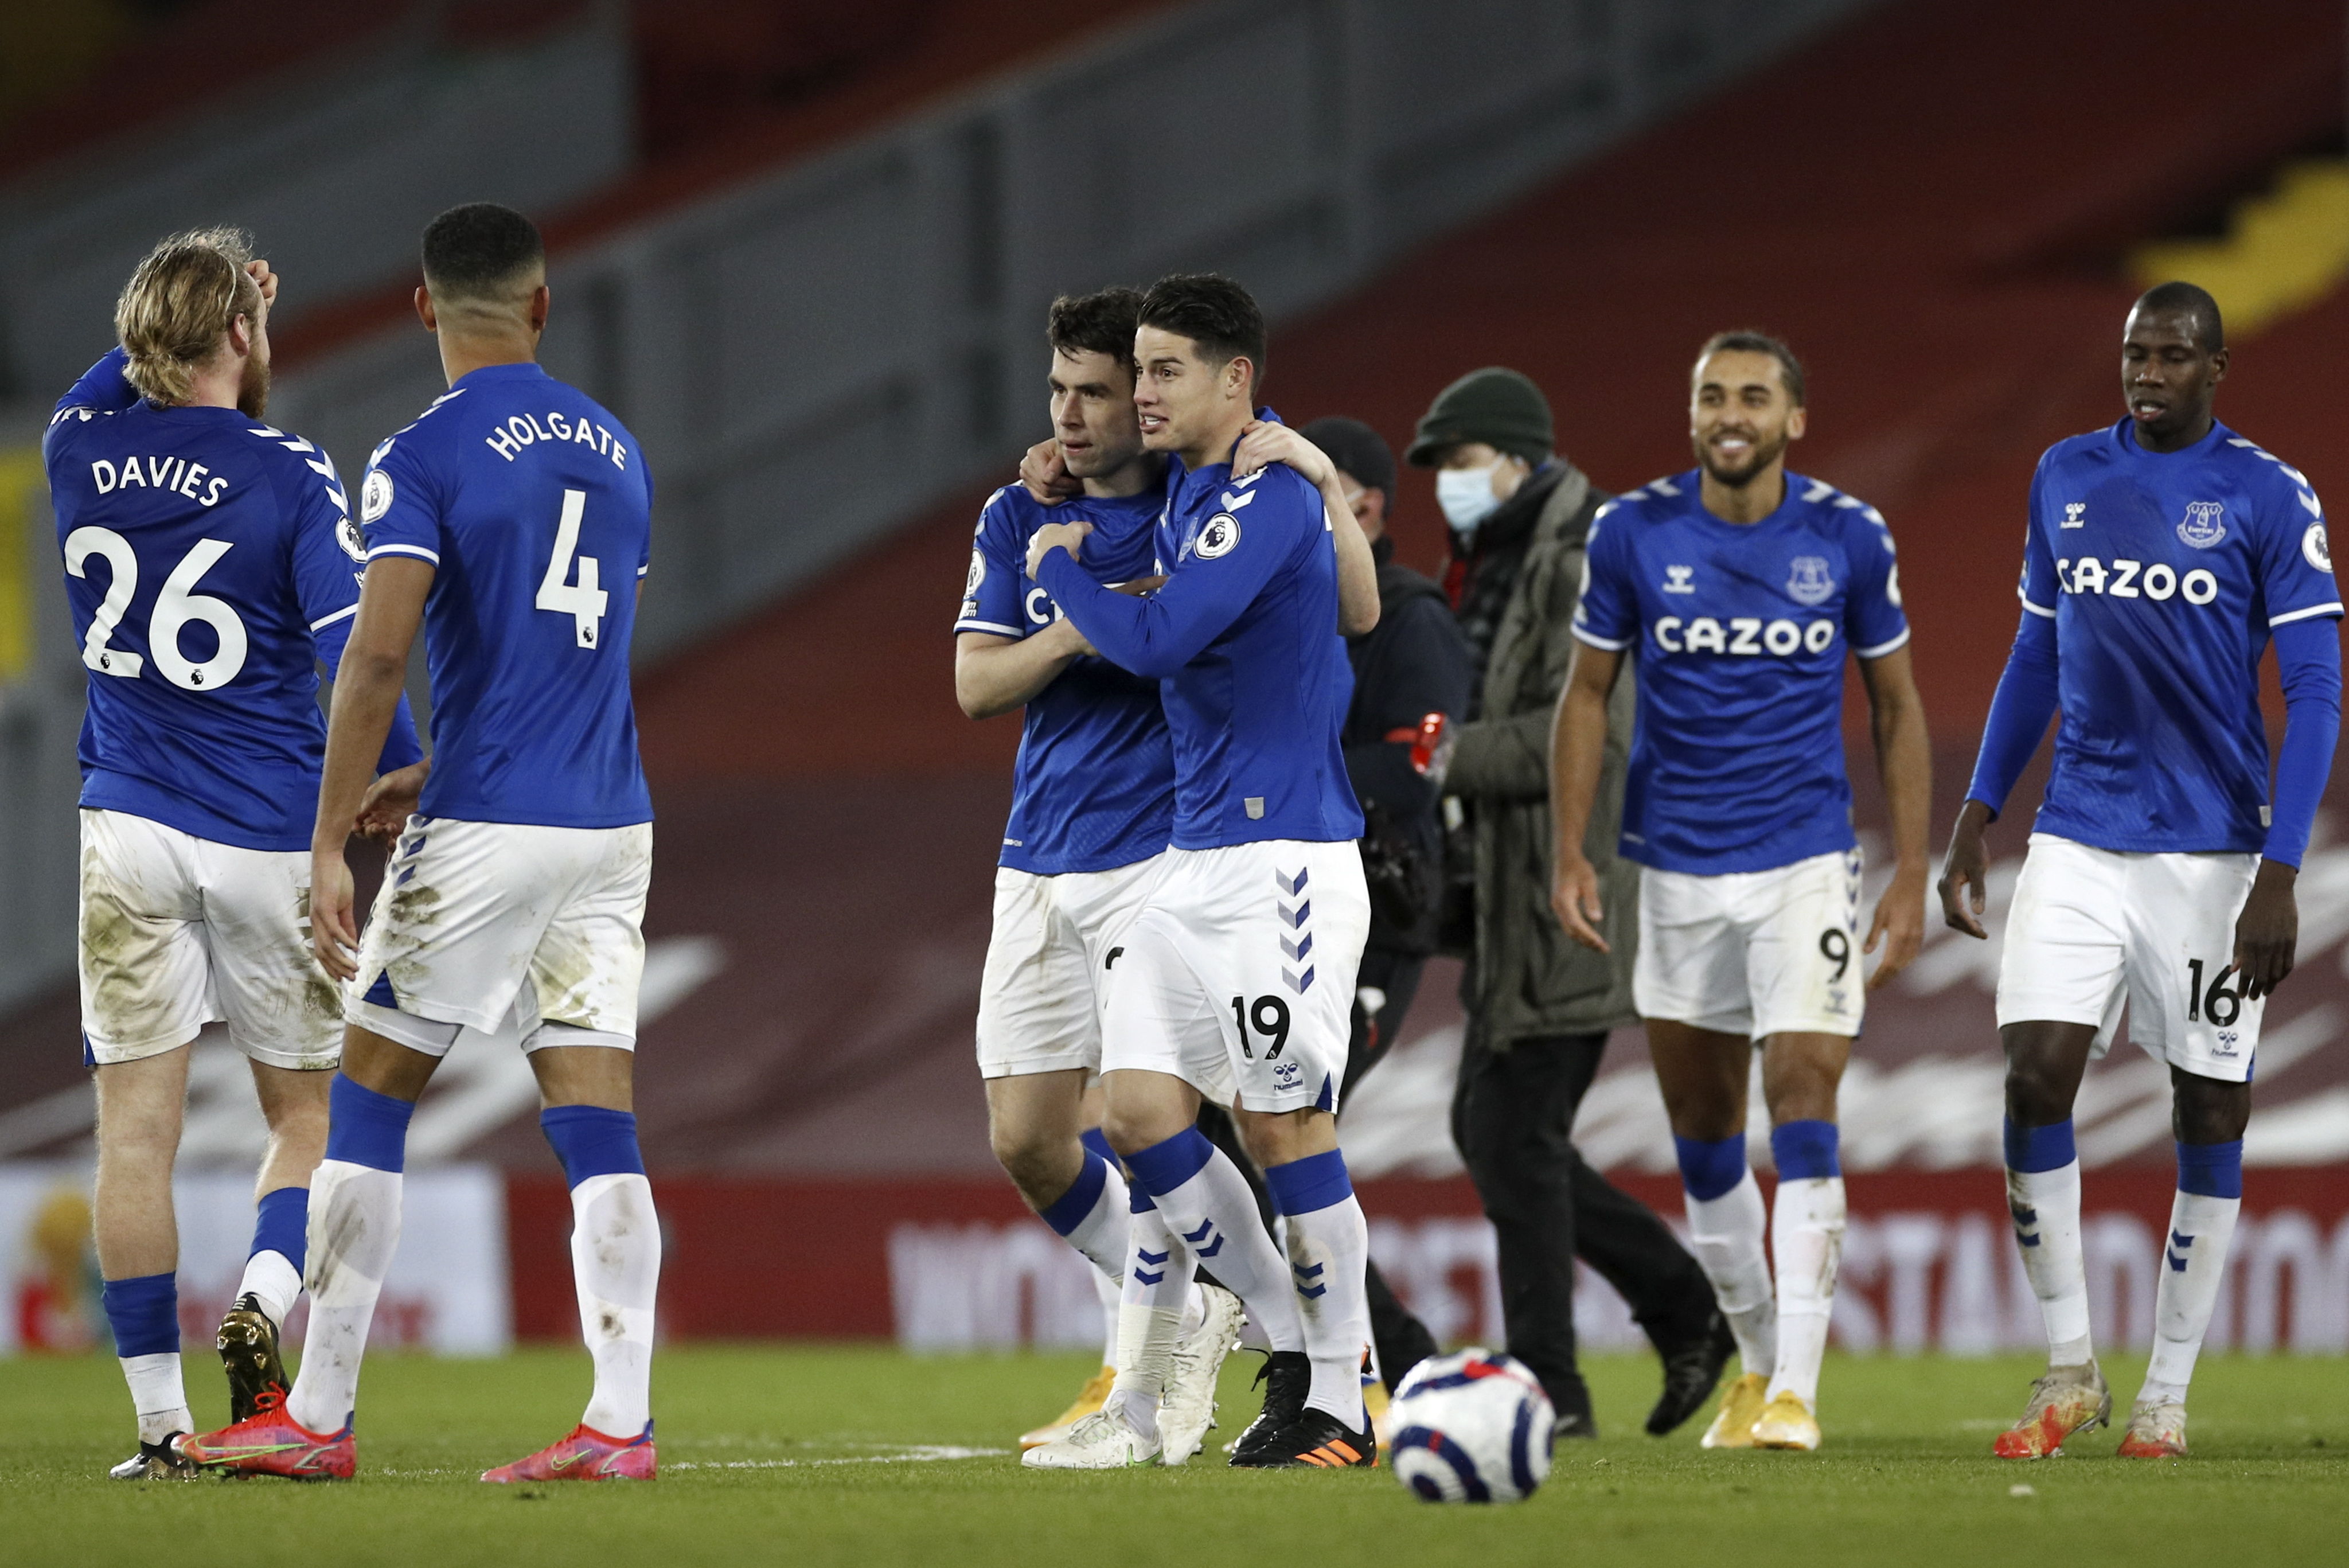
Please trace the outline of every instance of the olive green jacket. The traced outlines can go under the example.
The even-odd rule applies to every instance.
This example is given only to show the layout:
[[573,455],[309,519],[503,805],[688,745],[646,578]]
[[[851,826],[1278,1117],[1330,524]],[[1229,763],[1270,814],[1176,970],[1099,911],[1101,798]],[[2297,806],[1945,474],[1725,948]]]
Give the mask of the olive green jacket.
[[1462,990],[1472,1038],[1495,1050],[1531,1036],[1602,1032],[1633,1022],[1630,979],[1637,929],[1638,866],[1617,857],[1626,765],[1632,727],[1634,674],[1627,663],[1610,698],[1607,744],[1599,791],[1586,835],[1585,852],[1599,874],[1609,955],[1580,947],[1565,935],[1549,908],[1554,859],[1547,775],[1553,716],[1576,645],[1569,628],[1583,582],[1586,545],[1592,517],[1608,497],[1570,467],[1539,515],[1486,664],[1479,720],[1463,726],[1444,786],[1467,808],[1475,845],[1475,947]]

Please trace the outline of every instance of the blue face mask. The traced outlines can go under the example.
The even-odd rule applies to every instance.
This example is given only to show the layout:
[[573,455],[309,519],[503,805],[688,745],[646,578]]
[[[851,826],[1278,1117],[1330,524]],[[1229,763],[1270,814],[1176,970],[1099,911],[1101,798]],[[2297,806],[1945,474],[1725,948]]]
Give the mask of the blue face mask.
[[1497,462],[1480,468],[1439,470],[1435,476],[1438,504],[1452,529],[1465,538],[1472,538],[1478,525],[1501,504],[1493,486],[1500,465]]

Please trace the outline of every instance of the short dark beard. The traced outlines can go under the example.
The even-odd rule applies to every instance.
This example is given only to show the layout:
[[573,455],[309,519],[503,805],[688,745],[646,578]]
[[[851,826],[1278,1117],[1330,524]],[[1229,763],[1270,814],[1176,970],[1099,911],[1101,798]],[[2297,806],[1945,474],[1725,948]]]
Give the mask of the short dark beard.
[[258,421],[264,419],[271,385],[271,373],[269,364],[258,355],[249,355],[244,361],[236,408],[248,418]]
[[1784,454],[1790,443],[1783,435],[1775,446],[1764,449],[1757,444],[1749,468],[1741,473],[1733,474],[1716,468],[1711,460],[1709,445],[1702,441],[1695,443],[1700,466],[1707,475],[1727,489],[1742,490],[1764,472]]

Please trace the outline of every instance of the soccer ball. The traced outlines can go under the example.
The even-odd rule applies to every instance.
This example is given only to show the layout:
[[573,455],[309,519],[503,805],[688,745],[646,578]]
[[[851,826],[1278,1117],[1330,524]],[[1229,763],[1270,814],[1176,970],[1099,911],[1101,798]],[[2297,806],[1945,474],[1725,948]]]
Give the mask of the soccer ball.
[[1390,1418],[1392,1467],[1398,1480],[1423,1501],[1433,1502],[1502,1502],[1521,1501],[1533,1493],[1550,1470],[1554,1411],[1536,1377],[1511,1356],[1473,1348],[1420,1362],[1394,1392]]

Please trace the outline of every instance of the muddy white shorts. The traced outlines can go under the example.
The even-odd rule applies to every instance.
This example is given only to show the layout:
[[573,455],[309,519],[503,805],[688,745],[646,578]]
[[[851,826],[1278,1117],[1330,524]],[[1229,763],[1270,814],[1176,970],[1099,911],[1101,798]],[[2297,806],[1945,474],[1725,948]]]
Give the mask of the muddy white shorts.
[[1369,901],[1359,853],[1353,843],[1275,840],[1200,850],[1169,849],[1164,873],[1125,934],[1123,953],[1111,970],[1102,1070],[1142,1069],[1177,1075],[1216,1103],[1273,1113],[1319,1106],[1334,1112],[1347,1059],[1355,980],[1369,926]]
[[1863,861],[1857,848],[1814,857],[1764,871],[1707,876],[1642,867],[1634,1005],[1640,1015],[1758,1039],[1790,1032],[1856,1036],[1861,1031],[1865,986],[1857,929]]
[[977,1031],[978,1059],[983,1078],[992,1078],[1072,1069],[1099,1070],[1102,1057],[1102,1020],[1109,977],[1127,929],[1165,869],[1164,853],[1128,866],[1100,871],[1041,875],[1003,867],[997,870],[991,934],[985,961]]
[[328,1069],[339,1062],[342,1037],[341,994],[311,950],[309,913],[310,857],[306,851],[272,852],[226,846],[132,814],[87,809],[80,812],[79,940],[78,978],[86,1059],[92,1065],[125,1063],[161,1054],[192,1041],[206,1023],[225,1022],[233,1046],[258,1062],[291,1069]]
[[2033,834],[2007,915],[1996,1001],[1998,1023],[2048,1021],[2095,1025],[2095,1056],[2109,1050],[2126,1003],[2131,1038],[2147,1054],[2196,1075],[2233,1082],[2250,1081],[2265,1001],[2243,1001],[2232,965],[2234,926],[2256,875],[2258,856],[2249,853],[2129,853],[2104,850],[2051,835]]
[[525,1050],[558,1045],[634,1046],[644,950],[641,925],[649,877],[651,825],[587,829],[411,816],[398,842],[365,931],[347,1012],[348,1021],[428,1054],[445,1054],[461,1028],[517,1033]]

